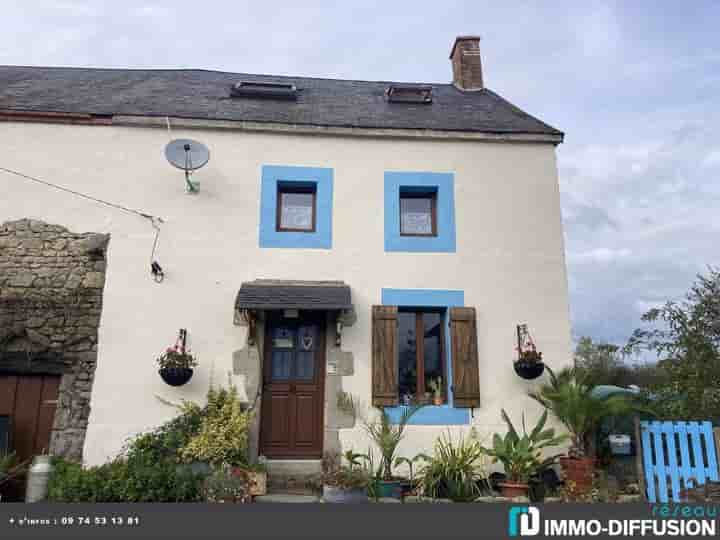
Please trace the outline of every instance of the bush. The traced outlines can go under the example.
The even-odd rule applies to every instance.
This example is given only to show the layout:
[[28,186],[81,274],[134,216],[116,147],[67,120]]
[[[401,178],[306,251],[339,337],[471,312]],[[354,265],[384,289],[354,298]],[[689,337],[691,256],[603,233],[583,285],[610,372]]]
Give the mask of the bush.
[[50,501],[65,502],[185,502],[202,500],[201,489],[204,476],[192,473],[189,467],[180,462],[179,454],[193,436],[199,431],[205,408],[185,406],[182,414],[150,432],[142,434],[127,443],[119,457],[103,465],[84,469],[81,464],[56,458],[54,462],[55,469],[49,483],[48,497]]
[[55,459],[55,471],[50,480],[48,499],[60,502],[187,502],[203,500],[203,483],[208,473],[195,473],[191,464],[198,461],[218,465],[247,465],[248,428],[251,414],[241,410],[236,389],[232,386],[228,389],[209,389],[205,407],[187,402],[183,403],[180,415],[152,431],[140,435],[128,442],[117,458],[103,465],[84,469],[81,464]]
[[193,473],[188,467],[180,467],[167,460],[162,462],[152,463],[131,462],[125,458],[119,458],[103,465],[84,469],[79,463],[56,459],[54,463],[55,470],[49,482],[48,499],[57,502],[189,502],[202,500],[201,487],[204,475]]
[[[225,464],[233,466],[245,466],[248,462],[248,433],[251,416],[251,412],[242,410],[240,401],[237,394],[237,390],[233,385],[228,389],[223,388],[218,390],[211,388],[208,393],[206,408],[200,413],[201,418],[198,429],[193,434],[181,450],[181,457],[187,462],[198,461],[207,462],[217,467]],[[197,405],[186,403],[183,407],[187,415],[193,416],[198,414],[199,409]]]

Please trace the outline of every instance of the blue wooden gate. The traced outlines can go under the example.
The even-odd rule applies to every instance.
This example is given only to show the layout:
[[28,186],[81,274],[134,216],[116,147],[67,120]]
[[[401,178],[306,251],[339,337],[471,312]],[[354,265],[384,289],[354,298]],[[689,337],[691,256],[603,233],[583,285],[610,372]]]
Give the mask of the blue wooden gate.
[[669,497],[675,502],[681,502],[680,490],[705,484],[707,480],[718,481],[718,462],[711,422],[676,422],[642,421],[641,426],[642,452],[648,503],[669,502]]

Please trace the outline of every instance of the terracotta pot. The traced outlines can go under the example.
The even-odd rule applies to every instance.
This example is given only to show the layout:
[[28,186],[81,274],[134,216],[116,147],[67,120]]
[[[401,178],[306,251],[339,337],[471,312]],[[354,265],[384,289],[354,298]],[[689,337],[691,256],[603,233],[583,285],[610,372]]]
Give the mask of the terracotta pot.
[[441,397],[437,397],[433,398],[433,404],[437,406],[442,405],[443,405],[443,398]]
[[498,483],[498,487],[499,485],[502,497],[512,498],[520,496],[528,496],[529,489],[529,485],[526,483],[506,481]]
[[592,488],[595,465],[595,459],[587,457],[582,458],[568,457],[561,457],[560,461],[566,485],[572,492],[580,494],[589,492]]

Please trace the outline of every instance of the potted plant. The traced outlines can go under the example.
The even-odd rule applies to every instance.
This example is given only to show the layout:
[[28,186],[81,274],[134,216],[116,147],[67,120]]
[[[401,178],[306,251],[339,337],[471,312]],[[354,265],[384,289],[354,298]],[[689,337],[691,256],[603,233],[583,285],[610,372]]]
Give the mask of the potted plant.
[[323,457],[323,471],[322,475],[323,489],[323,500],[330,503],[360,503],[368,501],[368,478],[361,465],[360,459],[365,456],[347,450],[344,455],[347,465],[341,463],[340,455],[336,453],[326,453]]
[[479,442],[473,437],[462,437],[456,442],[451,439],[449,435],[443,435],[435,441],[433,456],[420,455],[426,462],[419,472],[418,483],[424,495],[433,498],[448,499],[454,502],[471,502],[481,495],[484,488],[488,487],[488,476],[486,472],[486,456]]
[[233,473],[229,467],[224,466],[215,469],[212,474],[207,477],[203,484],[203,496],[207,502],[220,503],[240,503],[249,502],[250,498],[250,494],[248,490],[248,486],[244,478]]
[[379,407],[380,413],[379,419],[373,422],[365,422],[365,429],[378,448],[381,456],[380,466],[381,478],[374,487],[378,498],[390,497],[401,499],[401,483],[402,479],[394,477],[392,473],[392,468],[395,460],[397,447],[404,437],[406,427],[410,419],[422,406],[418,405],[403,407],[401,416],[397,424],[393,424],[388,412],[383,407]]
[[566,483],[577,493],[587,493],[592,487],[593,475],[595,466],[594,459],[595,455],[594,433],[604,418],[643,411],[652,413],[633,397],[625,394],[616,394],[603,398],[594,393],[595,384],[574,368],[565,368],[556,375],[549,367],[550,381],[542,385],[539,390],[528,395],[540,403],[556,417],[569,431],[571,444],[567,456],[561,458],[560,461]]
[[164,382],[171,386],[181,386],[187,383],[191,378],[194,372],[193,368],[197,365],[197,361],[186,345],[186,338],[187,334],[186,330],[181,329],[175,345],[166,349],[156,360],[159,366],[159,373]]
[[254,496],[261,496],[267,494],[267,470],[266,466],[260,463],[256,463],[252,464],[245,464],[233,467],[232,474],[240,477],[244,479],[247,485],[249,495]]
[[430,380],[429,385],[430,389],[432,393],[432,400],[434,405],[443,405],[443,396],[442,377],[438,377]]
[[506,497],[527,496],[529,489],[529,481],[532,476],[555,461],[557,456],[541,459],[542,450],[547,447],[559,445],[567,439],[567,435],[555,436],[555,430],[551,428],[544,429],[548,414],[544,411],[534,428],[528,433],[525,427],[524,413],[522,420],[523,430],[522,437],[515,428],[504,408],[500,413],[508,428],[507,432],[503,437],[496,433],[493,437],[493,447],[483,449],[491,457],[503,464],[507,480],[499,483],[502,495]]
[[517,347],[518,357],[514,362],[514,368],[517,375],[527,380],[537,379],[542,374],[545,368],[541,352],[537,351],[535,344],[528,331],[526,324],[517,325]]

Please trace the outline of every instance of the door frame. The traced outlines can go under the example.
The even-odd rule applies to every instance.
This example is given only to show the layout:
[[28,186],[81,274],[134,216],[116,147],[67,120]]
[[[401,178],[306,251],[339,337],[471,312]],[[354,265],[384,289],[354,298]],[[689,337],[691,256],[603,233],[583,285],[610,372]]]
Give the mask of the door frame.
[[[290,453],[285,455],[277,454],[267,457],[272,460],[321,459],[324,451],[325,425],[325,401],[327,358],[327,311],[299,310],[299,316],[295,320],[299,325],[304,321],[314,321],[318,324],[319,354],[316,355],[317,365],[315,377],[318,385],[318,408],[317,412],[319,436],[319,448],[317,453],[296,454]],[[267,435],[263,427],[263,416],[266,411],[263,406],[263,396],[271,367],[271,328],[276,322],[283,319],[282,310],[274,310],[265,312],[263,332],[261,378],[260,376],[261,392],[259,424],[258,455],[265,455],[264,439]]]

